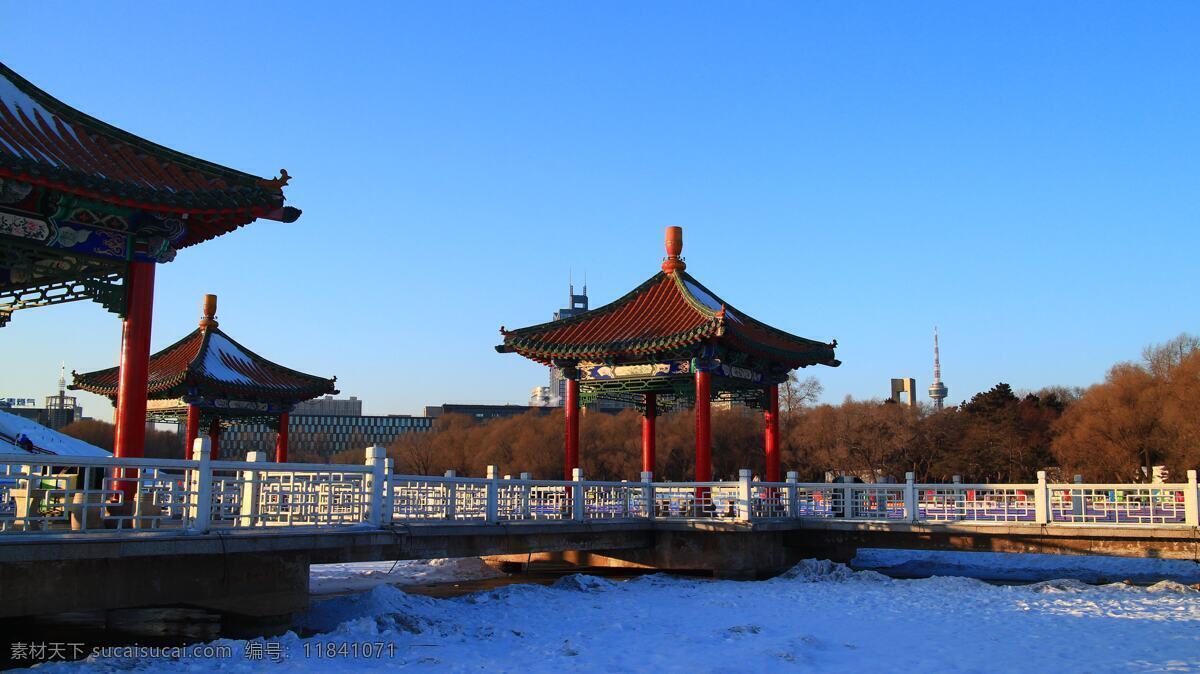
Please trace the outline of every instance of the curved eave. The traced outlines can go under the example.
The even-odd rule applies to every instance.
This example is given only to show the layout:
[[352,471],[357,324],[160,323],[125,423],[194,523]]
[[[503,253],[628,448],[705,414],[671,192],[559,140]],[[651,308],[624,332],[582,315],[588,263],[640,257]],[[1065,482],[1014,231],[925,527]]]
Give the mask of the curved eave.
[[[83,134],[128,147],[134,156],[144,154],[178,171],[190,170],[207,180],[222,183],[209,189],[197,190],[152,187],[125,180],[106,178],[93,171],[64,168],[5,151],[0,151],[0,175],[72,194],[132,208],[162,212],[217,215],[246,214],[252,219],[265,216],[281,208],[284,200],[282,190],[271,181],[175,150],[130,133],[89,115],[53,97],[0,62],[0,76],[9,81],[16,90],[57,118],[70,124],[74,134]],[[170,168],[151,166],[151,171],[163,175],[172,173]],[[21,131],[36,147],[41,141],[26,130]],[[71,152],[71,148],[60,146],[52,150]],[[54,120],[40,120],[47,129]],[[86,155],[91,151],[82,147],[78,148]],[[22,148],[29,148],[28,143],[20,143]]]
[[658,353],[690,347],[707,341],[719,331],[719,323],[712,321],[693,329],[658,338],[629,340],[614,342],[585,344],[566,347],[520,339],[508,340],[494,348],[501,353],[517,353],[529,359],[549,365],[554,360],[582,360],[635,359]]
[[[614,302],[580,315],[505,332],[503,343],[495,347],[499,353],[516,353],[544,364],[559,360],[633,360],[696,346],[716,339],[731,347],[783,365],[790,369],[820,364],[836,367],[840,363],[835,358],[833,345],[793,335],[751,318],[726,303],[686,272],[680,271],[668,275],[676,293],[695,314],[699,324],[689,329],[662,336],[575,344],[547,337],[586,323],[602,321],[663,281],[665,273],[659,273]],[[707,296],[699,298],[693,289]]]
[[[835,357],[833,345],[795,335],[757,320],[727,303],[692,276],[684,272],[677,272],[677,287],[696,309],[722,321],[723,325],[722,338],[745,351],[782,363],[792,369],[818,364],[836,367],[841,364]],[[723,307],[719,310],[714,310],[691,292],[684,281],[689,281]],[[761,331],[787,345],[782,346],[765,343],[755,338],[749,330],[743,329],[742,324],[754,330]]]
[[250,188],[204,191],[176,191],[155,189],[127,182],[107,180],[84,172],[53,167],[5,153],[4,158],[5,165],[0,165],[0,176],[18,180],[70,194],[125,207],[164,213],[209,215],[247,215],[252,220],[282,207],[284,199],[282,193]]

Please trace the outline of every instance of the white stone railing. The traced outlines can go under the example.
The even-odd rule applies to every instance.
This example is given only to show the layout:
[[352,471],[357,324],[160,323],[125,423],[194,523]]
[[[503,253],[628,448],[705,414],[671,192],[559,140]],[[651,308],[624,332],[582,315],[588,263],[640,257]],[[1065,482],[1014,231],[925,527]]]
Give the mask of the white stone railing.
[[382,447],[368,447],[363,465],[267,463],[262,452],[250,452],[247,461],[210,461],[208,439],[197,440],[192,460],[129,459],[0,454],[0,542],[8,535],[64,535],[116,531],[191,533],[295,527],[380,527],[417,524],[580,523],[598,524],[661,521],[722,521],[729,522],[838,520],[854,522],[946,524],[1021,524],[1059,527],[1106,526],[1153,528],[1200,526],[1196,471],[1189,471],[1187,484],[1047,484],[1044,473],[1032,484],[915,484],[911,474],[900,484],[800,483],[792,472],[784,483],[754,481],[749,471],[741,471],[737,482],[654,482],[650,473],[642,473],[637,482],[589,481],[576,469],[573,480],[534,480],[527,474],[500,477],[492,466],[484,478],[395,475]]

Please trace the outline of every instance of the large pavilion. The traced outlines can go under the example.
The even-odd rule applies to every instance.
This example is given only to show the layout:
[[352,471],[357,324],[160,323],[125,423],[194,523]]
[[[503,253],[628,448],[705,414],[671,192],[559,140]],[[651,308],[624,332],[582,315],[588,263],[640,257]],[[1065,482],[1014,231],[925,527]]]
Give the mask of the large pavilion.
[[655,471],[655,416],[664,408],[694,405],[696,417],[695,481],[712,481],[710,419],[711,401],[715,398],[763,408],[765,425],[766,481],[781,481],[778,411],[778,389],[792,370],[818,364],[835,367],[840,364],[834,353],[836,345],[799,337],[759,322],[724,302],[684,270],[681,227],[668,227],[666,233],[667,256],[661,271],[620,299],[578,316],[510,331],[502,327],[503,343],[495,348],[501,353],[512,352],[561,370],[567,383],[565,405],[566,427],[564,474],[568,480],[578,465],[580,399],[601,397],[632,402],[643,410],[643,471]]
[[[149,409],[148,420],[172,423],[186,422],[185,458],[192,458],[191,450],[201,428],[206,428],[211,442],[211,459],[218,459],[221,428],[238,423],[264,423],[275,428],[277,434],[275,462],[287,462],[289,414],[297,403],[327,394],[337,394],[334,377],[329,379],[307,374],[278,365],[247,349],[219,329],[216,317],[216,295],[205,295],[199,327],[177,342],[150,357],[147,396]],[[119,391],[119,367],[81,374],[73,373],[72,389],[87,391],[115,399]]]
[[237,171],[163,147],[93,118],[52,97],[0,63],[0,327],[7,323],[16,310],[90,299],[123,318],[121,357],[115,390],[115,454],[119,457],[139,457],[144,450],[155,266],[171,261],[179,250],[225,234],[259,218],[293,223],[301,211],[284,205],[282,189],[289,179],[286,170],[272,180]]

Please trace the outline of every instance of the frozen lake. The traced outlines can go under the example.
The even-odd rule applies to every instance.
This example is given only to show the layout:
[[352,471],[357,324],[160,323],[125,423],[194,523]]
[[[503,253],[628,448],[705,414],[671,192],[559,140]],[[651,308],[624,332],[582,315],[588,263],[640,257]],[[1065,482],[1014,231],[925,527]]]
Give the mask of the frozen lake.
[[[1200,591],[1169,580],[1145,588],[1118,583],[1095,586],[1067,579],[1024,585],[996,585],[960,577],[900,580],[827,562],[808,561],[775,580],[752,582],[718,581],[652,575],[619,582],[588,576],[568,576],[551,586],[513,585],[444,600],[415,595],[389,585],[319,602],[303,617],[301,627],[315,635],[304,639],[292,634],[250,646],[251,652],[269,642],[287,656],[279,671],[464,671],[543,672],[581,671],[732,672],[801,671],[839,672],[938,671],[991,672],[1001,671],[1106,672],[1200,670]],[[109,660],[52,666],[38,670],[83,669],[90,671],[197,671],[219,667],[223,671],[259,671],[266,663],[245,658],[249,641],[220,641],[231,647],[232,656],[218,660]],[[452,570],[443,563],[425,571],[441,579]],[[376,643],[388,644],[381,654],[362,655]],[[388,569],[368,568],[376,577]],[[317,657],[318,649],[338,657]]]

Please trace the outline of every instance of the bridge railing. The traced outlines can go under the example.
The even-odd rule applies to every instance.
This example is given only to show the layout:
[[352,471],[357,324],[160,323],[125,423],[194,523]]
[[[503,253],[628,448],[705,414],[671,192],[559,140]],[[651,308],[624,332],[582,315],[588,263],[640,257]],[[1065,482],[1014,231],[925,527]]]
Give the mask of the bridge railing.
[[542,522],[728,521],[823,520],[888,523],[1145,527],[1200,526],[1196,471],[1189,471],[1187,484],[1048,484],[1044,472],[1031,484],[917,484],[910,472],[902,484],[801,483],[793,471],[783,483],[758,481],[745,469],[734,482],[655,482],[651,473],[642,473],[637,482],[585,480],[577,468],[572,480],[535,480],[528,474],[499,476],[495,467],[489,467],[486,477],[395,475],[382,447],[368,447],[363,465],[267,463],[262,452],[251,452],[245,461],[210,461],[208,439],[197,440],[192,460],[27,455],[0,455],[0,539],[9,534],[63,535],[117,531],[200,533],[216,530],[249,530],[282,527],[380,527],[392,524],[488,524]]

